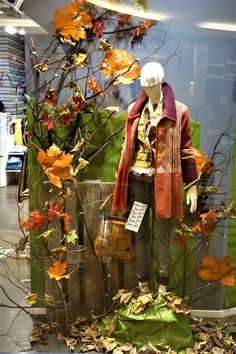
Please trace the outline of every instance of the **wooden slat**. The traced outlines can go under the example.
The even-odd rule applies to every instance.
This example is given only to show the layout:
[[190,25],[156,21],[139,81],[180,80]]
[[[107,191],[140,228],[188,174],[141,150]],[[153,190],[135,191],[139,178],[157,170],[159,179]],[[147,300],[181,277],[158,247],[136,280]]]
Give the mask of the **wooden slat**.
[[137,286],[138,282],[137,279],[136,274],[135,257],[133,260],[129,261],[124,261],[124,288],[127,289],[131,289]]
[[101,262],[94,252],[93,243],[97,234],[100,220],[99,206],[100,206],[100,182],[83,182],[83,209],[84,215],[83,221],[84,225],[83,227],[84,245],[87,249],[85,258],[87,262],[83,264],[84,276],[84,289],[85,303],[89,308],[94,309],[100,311],[103,309],[103,295],[104,295],[102,279],[102,271]]
[[[117,259],[113,259],[109,257],[106,257],[106,272],[107,270],[106,279],[106,288],[107,292],[105,298],[105,306],[107,307],[111,304],[113,296],[115,295],[120,287],[120,270],[121,262]],[[101,189],[101,199],[105,200],[112,192],[113,194],[114,187],[114,183],[101,183],[100,187]],[[109,214],[111,211],[112,198],[110,198],[108,202],[104,207],[105,211]]]
[[[61,227],[60,220],[55,219],[52,223],[48,225],[48,229],[54,229],[54,230],[47,243],[47,248],[50,250],[61,246]],[[50,278],[45,271],[45,291],[47,295],[52,295],[54,299],[56,304],[61,304],[62,300],[57,284],[55,280]],[[60,310],[56,310],[48,308],[47,311],[47,319],[52,322],[57,321],[59,324],[64,322],[64,313],[63,308]],[[50,193],[50,189],[52,192],[54,188],[48,181],[43,184],[43,199],[45,203],[50,200],[52,196],[56,193]],[[56,260],[51,257],[46,257],[45,265],[47,270],[51,266],[53,261]]]
[[[66,243],[68,251],[67,255],[68,269],[68,273],[72,273],[70,277],[67,282],[67,300],[69,305],[70,319],[74,319],[79,315],[80,311],[79,305],[81,301],[80,283],[79,279],[80,279],[78,255],[79,246],[77,239],[74,244],[70,243]],[[76,186],[70,183],[66,183],[64,186],[65,194],[64,204],[65,208],[65,212],[69,213],[71,217],[70,224],[70,229],[75,231],[78,236],[78,217],[79,209],[78,205],[77,188]]]

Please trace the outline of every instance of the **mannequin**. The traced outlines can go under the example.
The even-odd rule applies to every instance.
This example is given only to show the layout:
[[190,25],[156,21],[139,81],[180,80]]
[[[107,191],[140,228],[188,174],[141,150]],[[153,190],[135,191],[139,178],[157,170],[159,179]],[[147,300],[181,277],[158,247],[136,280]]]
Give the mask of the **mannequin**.
[[[164,68],[158,63],[152,62],[145,65],[141,71],[141,85],[143,89],[135,103],[130,105],[126,117],[127,121],[125,130],[126,136],[122,151],[117,174],[112,210],[115,212],[120,211],[126,213],[135,200],[148,205],[148,207],[136,236],[136,274],[139,281],[140,292],[144,293],[149,291],[148,287],[150,258],[150,248],[151,240],[149,226],[149,211],[156,214],[156,235],[158,243],[158,269],[157,281],[159,294],[165,293],[169,278],[169,273],[171,250],[171,221],[173,217],[183,218],[182,195],[182,179],[187,184],[193,182],[198,176],[191,143],[190,120],[187,108],[184,104],[175,101],[171,87],[164,80]],[[197,205],[197,191],[196,184],[187,189],[186,198],[191,212],[195,212]]]

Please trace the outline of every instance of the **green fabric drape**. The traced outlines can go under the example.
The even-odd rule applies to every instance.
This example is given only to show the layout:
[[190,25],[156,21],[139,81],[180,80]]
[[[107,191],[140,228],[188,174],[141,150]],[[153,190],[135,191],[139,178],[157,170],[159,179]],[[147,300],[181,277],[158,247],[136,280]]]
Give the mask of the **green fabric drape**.
[[193,342],[192,335],[187,315],[173,313],[166,305],[165,301],[161,298],[153,301],[148,308],[138,315],[130,313],[135,300],[131,300],[127,305],[122,305],[115,314],[106,316],[102,321],[99,331],[100,331],[102,335],[108,335],[106,328],[112,321],[115,325],[115,329],[110,336],[111,337],[116,339],[119,344],[129,343],[135,346],[139,349],[143,346],[147,346],[149,342],[153,345],[161,344],[162,343],[169,346],[180,354],[184,354],[186,348],[193,346]]

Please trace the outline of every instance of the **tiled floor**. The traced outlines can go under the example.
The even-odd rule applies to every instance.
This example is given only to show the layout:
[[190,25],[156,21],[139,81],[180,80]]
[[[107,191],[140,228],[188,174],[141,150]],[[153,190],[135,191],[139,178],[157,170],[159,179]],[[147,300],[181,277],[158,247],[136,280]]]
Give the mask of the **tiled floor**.
[[16,254],[13,249],[13,245],[18,242],[21,236],[21,231],[18,222],[18,209],[16,200],[17,192],[17,185],[8,185],[10,186],[0,188],[0,352],[23,352],[27,351],[54,352],[67,352],[67,349],[63,343],[58,341],[55,337],[49,337],[47,345],[41,346],[36,348],[32,348],[28,340],[29,335],[33,326],[32,320],[28,314],[21,310],[19,306],[26,306],[24,299],[26,295],[30,292],[30,287],[29,260],[27,256],[27,250],[20,259],[16,259]]

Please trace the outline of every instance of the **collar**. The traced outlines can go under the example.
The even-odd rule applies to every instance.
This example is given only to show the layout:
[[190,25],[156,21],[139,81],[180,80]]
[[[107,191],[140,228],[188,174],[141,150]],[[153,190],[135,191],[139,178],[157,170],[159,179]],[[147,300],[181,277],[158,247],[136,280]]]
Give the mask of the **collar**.
[[[175,100],[172,88],[171,87],[167,82],[162,83],[163,101],[163,106],[162,117],[160,118],[168,118],[168,119],[176,121],[177,119]],[[140,115],[144,107],[148,100],[148,96],[146,94],[144,90],[142,90],[137,99],[134,106],[130,112],[128,116],[128,120],[134,119]]]

